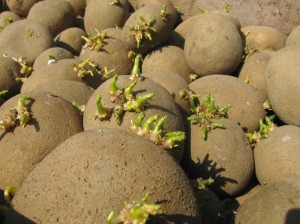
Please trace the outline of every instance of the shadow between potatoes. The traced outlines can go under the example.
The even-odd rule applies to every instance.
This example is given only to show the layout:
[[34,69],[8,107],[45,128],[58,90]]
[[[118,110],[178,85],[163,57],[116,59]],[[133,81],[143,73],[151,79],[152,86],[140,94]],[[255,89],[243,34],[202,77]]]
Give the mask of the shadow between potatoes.
[[296,208],[294,209],[290,209],[287,214],[285,220],[285,224],[299,224],[300,222],[300,208]]
[[35,224],[37,223],[33,221],[16,211],[15,209],[11,208],[10,208],[7,215],[7,220],[10,220],[3,223],[10,224],[10,223],[17,224]]

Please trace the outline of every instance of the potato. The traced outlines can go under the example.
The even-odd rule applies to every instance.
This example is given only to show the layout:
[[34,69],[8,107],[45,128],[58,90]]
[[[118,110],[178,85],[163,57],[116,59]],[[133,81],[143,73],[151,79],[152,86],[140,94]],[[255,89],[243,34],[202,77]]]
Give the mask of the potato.
[[238,66],[241,61],[243,53],[243,45],[241,36],[233,20],[229,20],[221,14],[213,13],[206,13],[199,16],[195,20],[194,24],[187,36],[185,40],[184,51],[185,57],[188,64],[193,71],[201,76],[204,76],[214,74],[231,74]]
[[298,45],[300,45],[300,37],[299,39],[300,33],[300,25],[295,27],[294,27],[288,36],[286,40],[285,46]]
[[172,96],[179,108],[184,119],[189,113],[190,115],[190,106],[188,101],[181,98],[180,95],[180,91],[183,90],[189,90],[189,86],[181,76],[175,73],[168,71],[155,71],[151,72],[152,71],[143,73],[142,72],[142,76],[149,78],[163,86]]
[[75,15],[78,15],[83,16],[85,11],[86,4],[86,0],[66,0],[69,1],[73,9],[74,9]]
[[14,186],[18,188],[23,180],[34,167],[39,162],[52,150],[59,144],[69,137],[77,133],[82,131],[82,122],[81,118],[77,112],[68,101],[59,97],[50,94],[26,95],[22,95],[18,94],[5,102],[0,109],[0,119],[2,119],[8,114],[10,110],[18,105],[19,97],[30,96],[34,99],[25,103],[30,109],[33,116],[25,127],[17,126],[11,131],[1,131],[0,142],[0,168],[1,172],[0,181],[0,187],[2,190],[7,186]]
[[203,97],[207,96],[209,92],[214,96],[217,104],[220,105],[224,105],[229,103],[233,105],[228,112],[228,118],[234,120],[239,123],[242,128],[246,131],[253,132],[259,128],[259,120],[265,117],[265,112],[262,104],[267,100],[265,96],[262,92],[247,84],[238,78],[226,75],[209,75],[196,80],[189,85],[191,90]]
[[270,134],[268,139],[265,139],[257,143],[254,150],[255,161],[256,175],[258,179],[261,184],[270,183],[268,182],[289,178],[300,179],[300,163],[299,165],[300,153],[299,149],[300,147],[300,127],[295,126],[291,125],[284,125],[274,129]]
[[286,47],[280,50],[274,55],[270,59],[267,67],[265,72],[267,92],[268,94],[269,100],[273,110],[284,123],[293,125],[300,126],[300,113],[299,115],[300,106],[299,102],[300,90],[299,86],[300,82],[299,74],[300,70],[300,65],[298,59],[300,52],[300,46],[289,46],[291,47]]
[[16,21],[21,20],[21,18],[16,14],[12,12],[8,11],[5,11],[0,14],[0,31],[1,31],[8,25]]
[[90,47],[83,47],[81,50],[79,57],[80,59],[85,60],[89,58],[94,62],[98,64],[101,68],[107,67],[108,70],[114,70],[114,73],[116,73],[120,75],[130,75],[133,65],[132,61],[128,58],[128,53],[130,52],[126,49],[121,40],[112,38],[109,37],[104,39],[105,44],[104,45],[99,51],[95,49],[90,49]]
[[32,6],[36,3],[40,1],[41,0],[21,0],[23,1],[17,0],[6,0],[6,3],[10,11],[11,11],[23,17],[26,17]]
[[[142,111],[145,113],[144,122],[152,116],[157,115],[161,118],[167,115],[167,119],[164,125],[164,130],[168,132],[180,131],[184,131],[183,121],[179,110],[170,93],[159,84],[148,78],[146,78],[142,81],[137,83],[133,90],[134,97],[137,97],[148,94],[153,93],[155,94],[148,102]],[[102,128],[118,128],[123,130],[127,130],[132,126],[132,122],[136,121],[139,114],[138,112],[125,111],[120,120],[116,119],[113,115],[107,119],[98,119],[93,116],[97,111],[97,106],[96,101],[99,95],[101,98],[102,107],[111,109],[122,103],[118,102],[111,102],[110,86],[113,79],[109,79],[100,85],[95,91],[88,101],[84,114],[83,121],[84,130],[92,130]],[[183,142],[179,142],[176,150],[169,150],[179,162],[181,160],[184,149],[184,140]],[[116,84],[118,88],[123,89],[130,83],[129,76],[119,76]]]
[[279,32],[279,31],[272,27],[268,26],[245,26],[241,28],[241,29],[244,34],[246,38],[246,41],[250,48],[254,49],[258,49],[259,51],[266,50],[271,50],[276,51],[284,47],[285,43],[285,41],[283,37]]
[[53,43],[52,37],[47,27],[41,23],[36,21],[31,21],[27,20],[20,20],[13,23],[6,27],[0,34],[0,52],[5,53],[10,57],[14,57],[18,59],[20,57],[26,57],[26,62],[30,64],[33,63],[37,56],[48,48],[52,47]]
[[182,77],[185,81],[186,83],[190,83],[189,75],[193,73],[191,69],[189,67],[186,61],[184,56],[184,52],[181,48],[174,46],[163,46],[152,51],[143,59],[142,68],[143,73],[155,72],[162,71],[168,71],[176,73]]
[[110,38],[121,40],[122,40],[122,30],[118,28],[109,28],[102,30],[101,33],[107,33],[107,36]]
[[93,93],[94,91],[95,90],[84,83],[76,81],[70,80],[62,80],[60,81],[54,82],[43,85],[33,90],[33,93],[47,92],[65,99],[71,103],[75,102],[76,103],[80,105],[85,105],[88,101],[90,97]]
[[115,5],[110,4],[113,0],[90,0],[87,4],[84,19],[84,26],[87,33],[92,35],[96,34],[95,29],[102,30],[108,28],[112,28],[117,26],[122,28],[129,15],[129,5],[128,0],[119,0],[119,3]]
[[46,25],[49,29],[53,37],[54,37],[64,30],[73,26],[74,24],[75,18],[76,16],[74,10],[71,5],[69,1],[61,0],[44,0],[34,4],[34,5],[30,10],[27,17],[28,20],[39,21]]
[[289,223],[294,224],[299,223],[300,219],[298,211],[300,206],[300,179],[287,179],[285,180],[277,181],[270,183],[265,186],[261,187],[261,190],[252,197],[245,201],[238,210],[235,220],[235,224],[263,224],[267,223],[280,224]]
[[[207,141],[202,139],[202,131],[198,124],[191,124],[190,136],[187,142],[189,144],[184,153],[182,165],[191,179],[200,178],[200,177],[204,179],[212,178],[216,181],[208,187],[210,188],[221,197],[235,196],[243,191],[248,185],[254,172],[254,163],[253,152],[249,142],[242,129],[235,121],[228,119],[212,119],[212,123],[219,123],[224,125],[226,129],[215,129],[208,133]],[[218,103],[217,98],[216,101]]]
[[66,29],[59,34],[54,38],[54,44],[57,48],[58,47],[64,48],[69,51],[74,55],[79,55],[83,45],[84,45],[85,42],[82,36],[86,36],[86,35],[85,31],[79,28],[75,27],[71,27],[71,28]]
[[259,52],[252,55],[244,62],[238,75],[238,78],[242,79],[243,81],[247,81],[248,79],[248,83],[254,87],[262,91],[266,97],[267,99],[267,93],[265,79],[265,72],[268,62],[271,57],[272,54],[269,52]]
[[74,58],[73,54],[67,50],[63,48],[57,47],[51,47],[53,48],[49,48],[43,52],[38,56],[34,62],[33,66],[33,70],[37,70],[43,67],[48,65],[49,61],[53,56],[54,60],[58,61],[63,59]]
[[[195,224],[202,224],[198,210],[199,208],[191,185],[181,168],[166,152],[161,151],[159,147],[127,131],[107,128],[95,131],[86,131],[73,136],[59,146],[40,163],[31,173],[18,191],[13,200],[13,207],[19,213],[37,223],[48,223],[53,220],[59,223],[106,223],[107,218],[111,211],[119,212],[123,207],[125,201],[129,203],[142,197],[145,192],[150,193],[149,202],[160,204],[163,210],[163,214],[156,216],[150,216],[147,223],[166,224],[184,223]],[[7,223],[25,223],[17,213],[11,210],[6,219]]]
[[257,192],[259,192],[262,187],[262,185],[258,185],[260,184],[253,186],[251,186],[250,190],[249,190],[245,193],[234,199],[236,199],[236,200],[239,204],[240,205],[241,205],[247,200],[254,196]]
[[83,82],[87,84],[93,88],[97,88],[103,81],[102,77],[99,74],[94,68],[90,66],[86,66],[86,70],[91,70],[94,75],[92,76],[89,74],[82,78],[80,78],[74,69],[74,65],[82,64],[82,60],[78,59],[63,59],[54,64],[50,64],[40,69],[33,72],[30,77],[25,80],[23,84],[21,89],[21,93],[29,93],[38,87],[42,85],[57,81],[66,80],[71,80],[76,81]]
[[16,78],[20,77],[20,70],[21,68],[19,64],[12,59],[10,58],[0,57],[0,68],[1,66],[0,75],[0,92],[8,89],[8,93],[2,98],[8,98],[13,96],[19,93],[21,88],[21,82],[16,81]]
[[135,11],[127,20],[122,31],[122,39],[125,46],[129,49],[137,53],[146,54],[158,46],[168,41],[169,38],[177,17],[173,16],[167,9],[166,16],[161,15],[161,10],[163,9],[163,5],[160,3],[155,4],[149,4]]

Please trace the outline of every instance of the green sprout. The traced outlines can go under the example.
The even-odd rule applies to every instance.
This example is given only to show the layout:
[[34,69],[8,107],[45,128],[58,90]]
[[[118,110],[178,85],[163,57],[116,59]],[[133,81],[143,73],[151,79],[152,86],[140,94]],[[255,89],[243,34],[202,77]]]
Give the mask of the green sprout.
[[276,126],[273,122],[275,115],[271,115],[273,116],[267,116],[263,119],[260,119],[259,122],[260,126],[259,131],[256,131],[252,133],[246,133],[246,135],[248,138],[250,143],[253,144],[260,142],[263,139],[267,139],[269,136],[270,132],[272,132]]
[[223,9],[225,13],[229,13],[230,11],[230,5],[228,3],[224,2],[223,3]]
[[251,80],[251,76],[249,75],[247,75],[244,81],[246,84],[249,84]]
[[[25,78],[25,79],[29,77],[33,71],[33,67],[27,63],[26,58],[27,57],[19,57],[18,59],[13,57],[10,57],[21,66],[20,74],[24,76]],[[23,78],[16,78],[16,80],[23,80]],[[4,57],[8,57],[8,55],[7,54],[3,54]]]
[[87,76],[87,75],[94,76],[94,74],[90,69],[88,70],[87,66],[91,65],[92,63],[93,67],[95,65],[91,62],[91,58],[89,58],[87,59],[81,63],[77,65],[78,64],[73,64],[73,70],[78,74],[76,75],[80,78],[83,78]]
[[6,188],[5,186],[4,193],[4,198],[7,204],[10,205],[11,205],[11,201],[15,194],[16,194],[17,188],[13,186],[7,186]]
[[131,75],[129,79],[131,80],[135,80],[140,81],[142,80],[141,73],[141,68],[142,56],[141,54],[137,54],[134,59],[134,64],[133,68],[131,72]]
[[111,96],[111,102],[116,102],[117,100],[123,92],[122,90],[117,87],[116,83],[118,79],[118,75],[116,74],[112,79],[112,83],[111,81],[109,92]]
[[73,107],[81,113],[84,113],[85,109],[85,105],[81,105],[77,103],[74,101],[73,100],[72,105]]
[[96,100],[97,111],[96,113],[92,115],[95,119],[100,119],[101,121],[104,120],[109,120],[111,116],[111,110],[103,107],[101,101],[101,96],[98,96]]
[[168,5],[164,4],[160,12],[160,16],[161,16],[163,21],[166,22],[167,22],[168,18],[166,18],[170,15],[169,14],[167,11],[167,6]]
[[7,95],[9,92],[8,90],[2,90],[4,91],[0,91],[0,97]]
[[181,90],[180,93],[181,98],[188,100],[189,100],[190,105],[191,109],[190,109],[193,114],[186,119],[191,120],[193,124],[198,124],[201,128],[202,134],[202,138],[203,140],[207,140],[207,136],[210,131],[217,128],[225,128],[223,124],[215,123],[212,122],[211,119],[216,119],[227,118],[227,114],[228,110],[233,106],[231,104],[227,104],[222,106],[222,107],[216,105],[214,96],[212,96],[209,92],[208,94],[204,99],[200,101],[200,103],[196,102],[195,99],[199,99],[200,96],[195,94],[190,91],[185,90]]
[[120,4],[120,1],[118,0],[114,0],[110,2],[110,5],[116,5]]
[[132,32],[128,35],[134,38],[136,43],[137,48],[139,48],[141,43],[143,39],[147,39],[151,41],[152,39],[152,34],[150,33],[156,32],[156,30],[153,26],[155,22],[155,19],[152,17],[148,20],[141,16],[139,16],[138,19],[138,24],[134,26],[133,25],[129,25],[130,32],[131,30]]
[[151,99],[155,94],[154,93],[151,93],[147,94],[140,96],[136,99],[129,100],[123,105],[125,110],[127,111],[136,112],[141,112],[144,108],[147,103],[147,101]]
[[111,77],[115,72],[115,68],[109,70],[106,66],[105,66],[103,70],[101,70],[97,69],[97,71],[101,74],[104,79],[107,79]]
[[247,36],[251,33],[249,32],[245,33],[244,32],[244,36],[246,40],[244,49],[244,53],[243,58],[245,62],[250,56],[251,56],[255,53],[258,53],[259,52],[259,48],[258,50],[255,46],[250,46],[250,45],[247,40]]
[[125,202],[125,206],[117,216],[114,212],[110,213],[107,219],[107,224],[146,224],[147,220],[148,220],[150,215],[155,215],[162,214],[162,210],[161,205],[160,205],[153,203],[148,203],[146,202],[150,194],[146,193],[141,200],[130,203]]
[[200,13],[203,14],[205,14],[209,11],[205,9],[199,8]]
[[[138,135],[144,137],[144,138],[149,140],[155,144],[158,145],[162,146],[163,149],[168,150],[172,149],[178,146],[177,143],[185,140],[186,138],[185,133],[180,131],[176,132],[168,132],[164,131],[164,125],[167,119],[167,115],[159,119],[159,115],[154,115],[149,118],[142,124],[143,121],[146,113],[142,112],[138,115],[136,121],[131,120],[131,125],[130,130],[132,131]],[[155,122],[158,120],[157,124]]]
[[133,88],[136,86],[137,82],[138,81],[133,80],[135,81],[133,81],[127,85],[124,89],[124,93],[126,100],[133,100],[134,98],[133,92]]
[[86,42],[83,48],[88,48],[93,51],[93,50],[97,51],[101,51],[102,49],[107,43],[105,40],[107,37],[107,32],[100,33],[98,29],[95,29],[96,32],[97,33],[93,36],[89,34],[88,35],[87,37],[83,36],[80,37],[86,41]]
[[8,24],[10,24],[14,22],[12,18],[9,17],[5,19],[5,23]]
[[34,33],[32,29],[26,28],[26,32],[31,38],[34,34]]
[[16,126],[20,126],[24,127],[28,124],[30,120],[32,115],[30,109],[27,107],[26,102],[32,100],[32,98],[28,96],[23,97],[19,98],[18,103],[18,105],[10,110],[10,111],[5,117],[3,120],[0,120],[0,129],[5,130],[5,131],[13,129]]
[[200,79],[200,75],[195,73],[189,75],[189,80],[192,82],[198,79],[199,77]]
[[213,178],[209,177],[209,179],[207,179],[197,178],[197,185],[198,183],[197,189],[200,190],[205,190],[207,186],[212,185],[215,181]]

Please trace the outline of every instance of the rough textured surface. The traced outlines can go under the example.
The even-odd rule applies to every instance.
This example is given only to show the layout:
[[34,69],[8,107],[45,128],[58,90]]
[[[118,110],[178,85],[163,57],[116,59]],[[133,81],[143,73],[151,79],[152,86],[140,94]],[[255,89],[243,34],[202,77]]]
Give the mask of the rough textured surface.
[[242,192],[246,188],[252,177],[254,170],[254,163],[253,152],[249,142],[242,129],[236,122],[229,119],[222,119],[220,120],[211,120],[215,123],[220,123],[224,125],[226,129],[215,129],[208,133],[207,141],[202,140],[201,128],[196,123],[195,125],[191,124],[190,139],[188,139],[191,147],[187,147],[185,151],[182,164],[188,174],[193,179],[202,177],[204,179],[212,178],[216,181],[208,187],[212,189],[221,197],[234,196]]
[[153,72],[158,71],[168,71],[176,73],[182,77],[185,81],[186,83],[190,83],[189,75],[193,73],[191,69],[189,67],[186,61],[184,56],[184,52],[181,48],[174,46],[165,46],[156,49],[152,51],[148,54],[146,56],[143,60],[142,68],[142,72],[145,73]]
[[0,2],[4,2],[5,1],[7,6],[9,9],[11,11],[23,17],[26,17],[32,6],[36,3],[40,1],[41,0],[21,0],[23,1],[17,0],[3,0]]
[[299,164],[300,156],[300,127],[289,125],[285,125],[274,129],[270,134],[269,138],[263,140],[257,144],[254,150],[255,160],[256,175],[260,183],[262,184],[281,179],[290,178],[300,179],[300,162]]
[[242,59],[244,46],[241,35],[233,20],[229,19],[220,13],[207,13],[196,17],[193,25],[185,38],[184,53],[185,58],[189,66],[193,71],[201,76],[211,75],[212,74],[231,74],[239,65]]
[[300,202],[300,179],[289,179],[287,180],[278,181],[270,183],[265,186],[261,187],[260,191],[252,197],[244,202],[237,212],[235,220],[235,224],[254,224],[252,223],[261,224],[271,223],[276,224],[296,224],[300,223],[300,216],[299,212]]
[[280,50],[270,59],[267,67],[265,72],[267,91],[269,99],[273,109],[276,114],[281,120],[287,124],[295,125],[300,127],[300,106],[299,102],[300,98],[300,79],[299,75],[300,71],[300,64],[298,59],[300,54],[300,46],[290,46],[284,48]]
[[191,90],[193,90],[196,94],[200,94],[202,98],[206,96],[209,92],[215,97],[216,105],[224,105],[229,103],[233,105],[228,112],[228,118],[232,119],[239,123],[242,128],[250,132],[256,131],[259,127],[259,119],[264,118],[265,112],[263,107],[263,103],[267,100],[264,94],[250,85],[245,83],[241,80],[235,77],[230,76],[226,75],[209,75],[196,80],[189,85]]
[[286,46],[295,45],[300,45],[300,25],[298,26],[296,26],[291,32],[288,36],[286,42]]
[[[160,150],[160,148],[140,138],[129,132],[115,129],[103,129],[99,131],[89,131],[80,133],[68,139],[58,147],[33,170],[15,196],[13,202],[13,207],[21,214],[38,223],[50,223],[53,219],[57,223],[105,223],[108,215],[112,211],[119,212],[124,205],[124,201],[138,200],[146,192],[150,193],[149,202],[155,202],[162,205],[164,214],[150,219],[149,223],[186,223],[197,224],[201,223],[194,193],[188,180],[181,168],[168,154]],[[20,221],[17,214],[12,212],[7,218],[6,223],[29,223]]]
[[20,20],[13,23],[6,27],[4,31],[0,33],[0,52],[5,53],[10,57],[13,57],[17,58],[21,57],[25,57],[27,63],[33,63],[37,56],[47,49],[53,46],[53,42],[52,37],[47,27],[38,21]]
[[[244,1],[230,0],[225,1],[229,6],[229,10],[231,14],[238,18],[242,26],[255,25],[264,25],[271,26],[279,30],[282,34],[286,36],[292,29],[294,26],[299,25],[300,13],[300,2],[295,0],[289,0],[285,1],[275,0],[270,1],[266,0],[250,0]],[[224,4],[224,0],[213,0],[215,1],[207,0],[170,0],[173,2],[174,6],[178,6],[181,13],[181,17],[184,19],[188,18],[194,15],[199,14],[199,9],[213,10],[217,9],[223,12]]]
[[[25,128],[18,126],[11,132],[9,131],[5,132],[1,131],[0,140],[0,188],[3,189],[7,186],[14,186],[19,187],[23,180],[34,167],[39,162],[52,150],[59,144],[69,137],[83,130],[82,125],[82,119],[79,114],[72,106],[69,102],[64,99],[50,95],[40,94],[42,95],[30,95],[35,99],[28,104],[32,112],[33,117],[29,123]],[[17,104],[19,98],[24,95],[19,94],[11,98],[2,105],[0,109],[0,118],[3,119],[12,107],[13,109]]]

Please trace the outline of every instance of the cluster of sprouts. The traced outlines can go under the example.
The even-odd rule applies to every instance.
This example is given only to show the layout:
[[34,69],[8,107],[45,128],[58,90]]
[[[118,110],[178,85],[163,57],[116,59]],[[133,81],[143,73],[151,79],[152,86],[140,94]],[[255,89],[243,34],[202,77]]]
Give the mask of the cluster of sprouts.
[[32,114],[29,108],[27,107],[26,102],[32,100],[32,98],[28,96],[25,96],[18,99],[18,105],[10,110],[10,112],[6,115],[4,119],[0,120],[0,129],[7,131],[12,129],[16,127],[17,126],[21,126],[25,127],[29,122],[32,116]]
[[125,202],[125,205],[118,215],[113,212],[110,213],[107,219],[107,224],[146,224],[147,220],[148,220],[150,215],[155,215],[162,214],[162,210],[161,205],[153,203],[147,203],[147,200],[150,194],[146,193],[141,200],[137,201],[134,201],[130,203]]
[[97,51],[101,51],[103,48],[107,43],[105,39],[108,37],[107,34],[107,32],[104,32],[100,33],[98,29],[95,29],[96,33],[94,36],[93,36],[89,34],[88,33],[87,37],[83,36],[82,37],[86,42],[83,47],[84,48],[88,48],[93,51],[93,50]]

